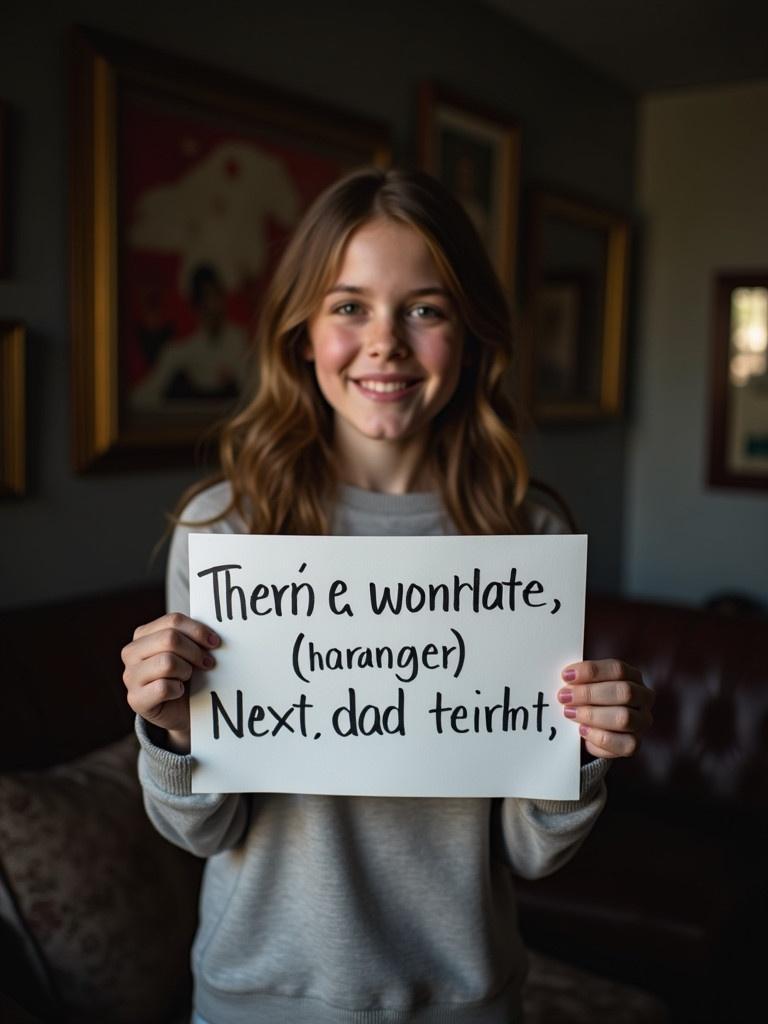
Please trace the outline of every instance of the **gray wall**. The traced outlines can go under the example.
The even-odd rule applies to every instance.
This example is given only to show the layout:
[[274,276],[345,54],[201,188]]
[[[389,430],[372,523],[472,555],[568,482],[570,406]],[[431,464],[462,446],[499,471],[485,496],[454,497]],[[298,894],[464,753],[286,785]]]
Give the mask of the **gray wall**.
[[716,272],[764,270],[768,267],[768,81],[753,84],[652,96],[641,104],[638,185],[644,236],[643,301],[640,317],[640,358],[637,368],[637,409],[629,439],[625,581],[629,593],[696,602],[723,591],[738,591],[768,602],[768,492],[708,487],[707,476],[712,328],[712,285]]
[[[12,278],[0,281],[0,317],[25,320],[30,335],[30,496],[0,502],[0,605],[10,606],[137,584],[162,575],[162,557],[150,565],[150,552],[164,530],[164,516],[195,470],[88,477],[72,473],[69,450],[70,417],[67,271],[67,31],[72,22],[100,27],[391,123],[397,158],[411,162],[415,148],[415,90],[420,79],[434,78],[516,117],[523,128],[523,179],[559,184],[629,210],[632,201],[635,124],[635,102],[619,89],[478,3],[458,2],[363,4],[341,0],[250,3],[222,0],[217,4],[172,0],[151,6],[118,2],[6,3],[0,14],[0,93],[13,107],[18,129],[15,259]],[[551,431],[527,438],[535,473],[566,492],[590,538],[590,580],[599,589],[617,589],[620,581],[625,427],[617,425]]]

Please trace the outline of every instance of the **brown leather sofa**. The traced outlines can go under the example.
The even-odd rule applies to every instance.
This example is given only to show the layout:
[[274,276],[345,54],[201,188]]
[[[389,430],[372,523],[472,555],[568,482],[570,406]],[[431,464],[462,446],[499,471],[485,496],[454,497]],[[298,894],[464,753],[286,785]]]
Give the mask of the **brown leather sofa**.
[[763,963],[766,951],[768,840],[768,617],[740,616],[646,602],[593,598],[588,602],[585,653],[594,658],[618,656],[642,669],[647,683],[656,691],[655,725],[634,758],[613,763],[608,775],[609,801],[598,825],[572,863],[546,880],[520,883],[523,931],[531,945],[616,978],[632,981],[664,995],[673,1008],[675,1021],[735,1023],[764,1019]]
[[[554,957],[662,994],[673,1007],[672,1021],[752,1021],[748,999],[760,993],[764,927],[768,774],[768,620],[618,599],[592,598],[588,601],[586,653],[590,657],[619,656],[641,667],[657,694],[656,725],[635,758],[611,766],[607,810],[573,862],[549,879],[520,883],[522,926],[531,946]],[[201,864],[160,840],[141,817],[139,799],[122,784],[135,759],[131,716],[124,699],[119,652],[135,625],[162,613],[162,593],[155,587],[39,608],[18,609],[2,615],[3,689],[0,722],[0,1016],[9,1020],[61,1020],[56,1007],[66,1002],[78,1024],[184,1021],[188,996],[187,951],[195,925],[194,900]],[[136,979],[153,975],[164,981],[161,989],[146,991]],[[606,1014],[600,1020],[652,1019]],[[17,1016],[3,1016],[5,997]]]

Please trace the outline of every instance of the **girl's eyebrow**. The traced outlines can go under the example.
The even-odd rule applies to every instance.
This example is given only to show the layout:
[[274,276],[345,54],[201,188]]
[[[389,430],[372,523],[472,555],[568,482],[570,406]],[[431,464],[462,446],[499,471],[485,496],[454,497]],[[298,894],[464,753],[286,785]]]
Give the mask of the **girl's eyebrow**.
[[[448,299],[452,298],[451,293],[443,287],[438,285],[430,285],[408,291],[408,296],[440,295]],[[363,287],[338,283],[328,290],[325,294],[329,295],[337,293],[367,294],[370,290]]]

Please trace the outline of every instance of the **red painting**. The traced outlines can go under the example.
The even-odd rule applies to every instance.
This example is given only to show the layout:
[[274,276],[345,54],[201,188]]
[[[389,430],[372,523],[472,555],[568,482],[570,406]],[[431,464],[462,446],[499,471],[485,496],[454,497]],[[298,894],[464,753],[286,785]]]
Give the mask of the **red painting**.
[[326,155],[309,151],[306,146],[227,124],[135,93],[125,96],[120,119],[120,298],[119,320],[125,413],[140,417],[207,417],[229,406],[247,385],[254,327],[260,300],[285,241],[308,204],[346,169],[344,165]]

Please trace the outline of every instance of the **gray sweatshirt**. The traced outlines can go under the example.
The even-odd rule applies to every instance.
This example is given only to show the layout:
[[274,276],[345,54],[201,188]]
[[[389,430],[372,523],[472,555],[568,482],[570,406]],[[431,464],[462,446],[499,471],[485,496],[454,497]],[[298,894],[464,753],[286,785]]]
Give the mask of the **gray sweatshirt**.
[[[149,816],[162,836],[208,861],[202,889],[200,925],[192,953],[196,1011],[210,1024],[505,1024],[520,1020],[520,995],[527,962],[517,928],[513,875],[538,879],[567,862],[587,835],[604,804],[606,762],[597,760],[581,768],[581,800],[560,802],[519,799],[383,798],[248,793],[203,796],[191,792],[192,758],[163,750],[160,737],[139,718],[139,772]],[[343,486],[334,518],[334,533],[342,535],[433,535],[453,532],[436,494],[383,495]],[[177,527],[172,541],[168,569],[168,609],[188,612],[187,527]],[[186,520],[206,519],[225,506],[229,485],[220,484],[195,498],[185,513]],[[550,512],[534,506],[529,511],[535,533],[563,533],[562,525]],[[221,533],[244,532],[245,526],[234,516],[203,529]]]

